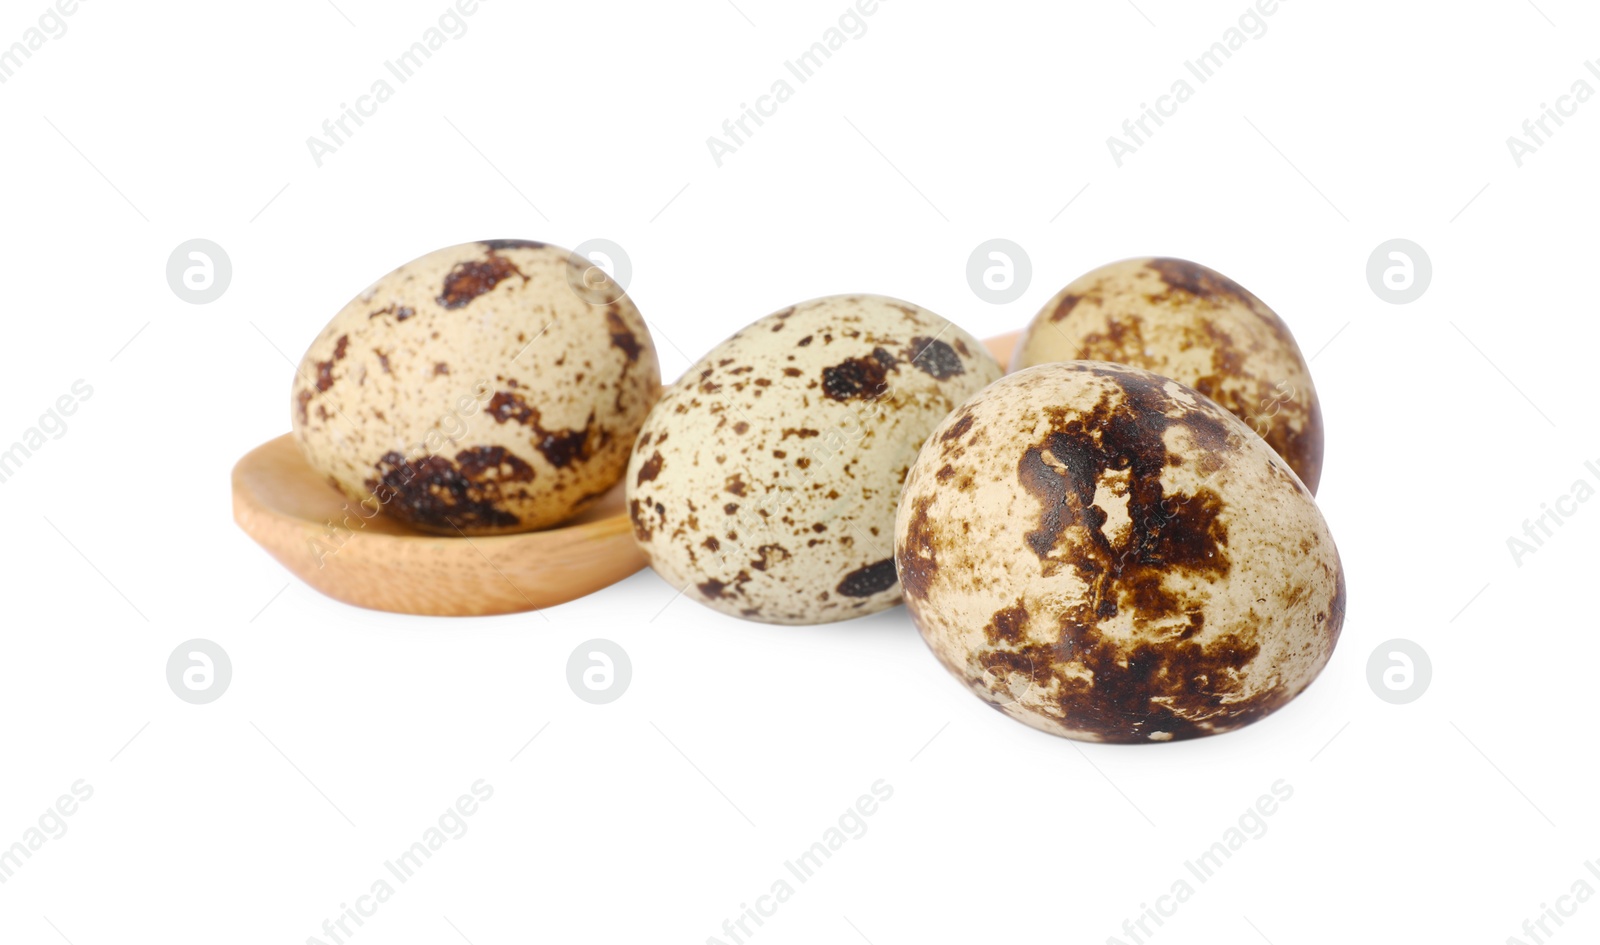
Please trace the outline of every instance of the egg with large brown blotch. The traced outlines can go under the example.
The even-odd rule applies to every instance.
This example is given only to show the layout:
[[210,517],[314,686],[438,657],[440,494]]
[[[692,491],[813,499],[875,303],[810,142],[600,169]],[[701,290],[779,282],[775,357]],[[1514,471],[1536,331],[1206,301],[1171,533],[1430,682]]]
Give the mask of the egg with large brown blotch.
[[937,315],[912,304],[878,296],[860,295],[816,299],[762,318],[717,346],[664,393],[640,432],[625,480],[629,512],[638,543],[662,577],[688,596],[723,613],[769,623],[818,624],[866,615],[897,604],[901,596],[893,560],[893,522],[904,477],[930,431],[955,406],[1001,375],[1000,367],[978,340]]
[[1307,487],[1266,443],[1224,408],[1177,381],[1125,365],[1077,360],[1029,368],[995,383],[955,410],[931,435],[907,478],[896,523],[896,562],[912,618],[943,665],[982,699],[1019,721],[1052,734],[1088,741],[1139,743],[1192,738],[1237,729],[1281,708],[1312,682],[1330,658],[1344,620],[1345,582],[1334,540]]
[[1113,263],[1094,270],[1069,284],[1036,315],[1013,354],[1013,370],[1050,362],[1089,359],[1127,364],[1173,378],[1218,402],[1268,441],[1315,494],[1323,463],[1323,430],[1320,406],[1307,364],[1287,326],[1271,308],[1230,278],[1196,263],[1170,258],[1139,258]]
[[388,274],[342,309],[311,345],[298,368],[291,408],[295,435],[309,464],[368,514],[384,513],[428,533],[471,536],[519,532],[553,525],[586,508],[618,482],[638,430],[659,392],[659,366],[648,328],[633,302],[605,273],[567,250],[530,241],[498,240],[460,245],[430,253]]

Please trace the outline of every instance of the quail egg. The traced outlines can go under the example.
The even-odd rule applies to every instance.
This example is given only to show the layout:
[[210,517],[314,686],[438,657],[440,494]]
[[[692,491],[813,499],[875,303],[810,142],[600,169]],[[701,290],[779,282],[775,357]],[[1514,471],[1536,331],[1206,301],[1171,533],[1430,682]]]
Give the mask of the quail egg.
[[639,434],[625,480],[629,511],[637,540],[658,573],[685,594],[716,610],[749,619],[780,624],[817,624],[855,617],[886,609],[901,600],[893,558],[892,527],[902,482],[924,439],[949,410],[1001,375],[1000,367],[978,339],[919,306],[875,295],[825,297],[788,308],[754,322],[716,347],[664,393]]
[[659,366],[648,328],[631,300],[601,270],[562,248],[521,240],[496,240],[460,245],[430,253],[389,273],[342,309],[314,341],[299,366],[291,407],[294,432],[309,464],[352,500],[430,533],[471,536],[518,532],[552,525],[578,512],[613,486],[623,473],[634,437],[659,392]]
[[1054,361],[1090,359],[1129,364],[1175,379],[1220,403],[1267,441],[1315,493],[1319,484],[1323,459],[1323,430],[1320,406],[1307,364],[1286,324],[1258,298],[1222,274],[1192,262],[1168,258],[1140,258],[1105,265],[1072,282],[1036,315],[1013,354],[1013,370]]
[[907,477],[894,531],[898,571],[912,618],[944,667],[992,706],[1029,726],[1077,740],[1134,743],[1187,739],[1236,729],[1280,709],[1312,682],[1330,658],[1345,616],[1345,580],[1334,540],[1308,489],[1273,450],[1230,412],[1177,381],[1125,365],[1080,361],[1039,365],[1005,377],[960,406],[934,430]]

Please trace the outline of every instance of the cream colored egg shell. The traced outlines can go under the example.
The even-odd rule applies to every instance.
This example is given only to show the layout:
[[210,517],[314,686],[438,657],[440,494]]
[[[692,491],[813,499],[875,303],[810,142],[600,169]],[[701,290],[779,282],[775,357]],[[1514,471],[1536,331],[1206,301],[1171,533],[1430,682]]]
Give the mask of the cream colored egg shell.
[[1001,368],[978,340],[930,311],[894,299],[863,295],[822,298],[766,316],[722,342],[666,392],[643,426],[627,474],[628,504],[637,540],[660,575],[687,595],[721,612],[770,623],[815,624],[870,614],[900,602],[893,560],[892,527],[903,478],[929,432],[953,407],[1001,375]]
[[340,311],[312,344],[300,364],[292,396],[293,428],[308,462],[349,498],[432,533],[475,535],[515,532],[553,525],[585,507],[619,480],[637,431],[659,392],[659,366],[647,327],[632,301],[599,270],[557,246],[505,239],[460,245],[428,254],[388,274]]
[[1283,456],[1314,494],[1319,484],[1323,460],[1323,430],[1320,406],[1308,367],[1288,327],[1268,306],[1237,283],[1206,267],[1177,258],[1140,258],[1110,264],[1090,272],[1066,287],[1036,315],[1013,354],[1012,369],[1056,361],[1091,359],[1133,365],[1176,380],[1212,398],[1256,431]]
[[1344,619],[1345,585],[1338,549],[1310,493],[1279,456],[1228,411],[1183,385],[1139,369],[1099,361],[1042,365],[1006,377],[957,409],[935,430],[908,476],[896,524],[897,563],[909,610],[929,646],[952,674],[1006,715],[1047,732],[1080,740],[1114,742],[1168,741],[1224,732],[1258,720],[1289,702],[1317,676],[1331,655]]

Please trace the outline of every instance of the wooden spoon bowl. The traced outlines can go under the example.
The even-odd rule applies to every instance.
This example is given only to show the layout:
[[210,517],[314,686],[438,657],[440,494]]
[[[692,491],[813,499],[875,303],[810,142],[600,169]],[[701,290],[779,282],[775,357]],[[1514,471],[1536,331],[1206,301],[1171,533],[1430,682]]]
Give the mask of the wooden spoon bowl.
[[[562,604],[602,589],[638,571],[648,563],[634,542],[620,482],[588,511],[554,528],[512,535],[473,538],[430,536],[357,504],[333,489],[307,464],[291,434],[284,434],[252,450],[237,463],[232,474],[233,514],[240,527],[291,572],[324,594],[352,605],[390,612],[437,616],[476,616],[524,612]],[[1020,333],[987,340],[986,344],[1004,368]]]

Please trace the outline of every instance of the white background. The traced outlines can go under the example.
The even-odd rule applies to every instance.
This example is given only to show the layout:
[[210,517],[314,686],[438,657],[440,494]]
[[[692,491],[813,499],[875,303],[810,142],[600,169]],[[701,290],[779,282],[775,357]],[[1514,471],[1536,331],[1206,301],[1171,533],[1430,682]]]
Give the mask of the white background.
[[[539,3],[493,0],[320,169],[305,142],[438,19],[445,0],[128,4],[91,0],[0,89],[2,336],[0,441],[8,445],[80,377],[95,393],[0,491],[5,540],[0,626],[0,845],[10,845],[78,778],[95,794],[0,890],[0,941],[305,943],[480,777],[495,797],[348,942],[704,942],[779,877],[878,778],[894,797],[747,942],[1105,942],[1158,896],[1278,778],[1294,797],[1147,942],[1503,942],[1573,886],[1600,855],[1591,736],[1599,642],[1592,605],[1600,503],[1588,503],[1519,568],[1505,541],[1600,465],[1594,410],[1597,100],[1517,168],[1505,139],[1586,73],[1600,16],[1578,0],[1314,3],[1292,0],[1120,170],[1104,144],[1245,10],[1245,0],[957,4],[893,0],[720,169],[704,143],[837,19],[845,0]],[[408,618],[343,607],[295,581],[230,522],[228,470],[240,454],[287,429],[291,364],[330,315],[382,273],[433,248],[490,236],[621,243],[670,377],[738,326],[794,301],[837,292],[880,292],[914,300],[985,336],[1020,327],[1061,285],[1097,264],[1135,254],[1184,255],[1223,270],[1280,311],[1312,361],[1329,432],[1320,501],[1348,568],[1349,608],[1341,644],[1320,680],[1280,714],[1236,734],[1158,747],[1078,746],[1007,721],[945,675],[900,609],[838,626],[790,629],[735,621],[680,598],[648,571],[592,597],[538,614],[471,620]],[[177,700],[163,676],[168,652],[191,637],[213,638],[233,656],[233,687],[208,707]],[[1015,239],[1033,257],[1034,284],[1016,304],[987,306],[966,285],[967,254],[991,237]],[[1413,305],[1386,305],[1366,283],[1367,255],[1392,237],[1415,239],[1432,255],[1434,285]],[[632,654],[633,687],[609,707],[581,703],[563,679],[569,652],[600,635]],[[168,253],[195,236],[217,241],[232,255],[234,283],[213,305],[186,305],[164,279]],[[1432,654],[1433,686],[1408,707],[1380,702],[1365,681],[1369,654],[1399,636]],[[0,43],[21,39],[45,0],[5,0]],[[1553,941],[1593,941],[1600,932],[1600,899],[1579,907]]]

